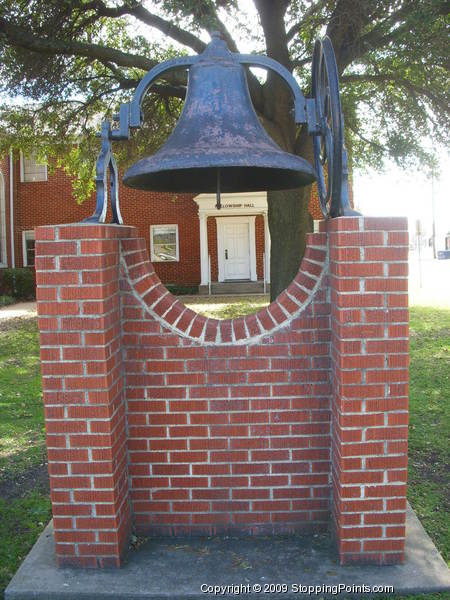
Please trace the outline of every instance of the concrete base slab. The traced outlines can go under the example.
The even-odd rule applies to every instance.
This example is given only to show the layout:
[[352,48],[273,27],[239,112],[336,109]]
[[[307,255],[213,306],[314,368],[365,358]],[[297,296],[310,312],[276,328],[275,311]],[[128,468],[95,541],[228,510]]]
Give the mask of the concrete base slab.
[[[444,591],[450,591],[450,572],[410,507],[407,516],[406,562],[402,565],[378,567],[364,566],[339,566],[331,552],[328,536],[285,536],[242,538],[177,538],[153,539],[130,555],[127,564],[119,570],[79,570],[71,568],[57,569],[55,560],[53,530],[50,522],[5,591],[5,600],[104,600],[109,599],[132,600],[193,600],[215,596],[265,597],[289,599],[305,597],[327,597],[364,598]],[[264,593],[264,586],[272,584],[286,584],[288,591],[272,592],[270,587]],[[318,593],[301,591],[300,586],[333,586],[328,589],[322,588]],[[373,593],[376,586],[394,586],[387,594]],[[373,592],[365,593],[351,586],[369,586]],[[340,584],[350,588],[337,593]],[[217,591],[208,586],[220,586]]]

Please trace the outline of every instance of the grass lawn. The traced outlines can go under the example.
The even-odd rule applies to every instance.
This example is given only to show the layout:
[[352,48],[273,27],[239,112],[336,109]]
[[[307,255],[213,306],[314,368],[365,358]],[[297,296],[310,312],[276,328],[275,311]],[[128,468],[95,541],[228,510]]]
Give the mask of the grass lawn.
[[[51,516],[45,458],[44,423],[40,377],[38,336],[35,319],[15,319],[0,322],[0,594],[22,561]],[[409,499],[427,531],[446,560],[450,560],[450,544],[448,527],[450,497],[448,464],[449,457],[450,339],[450,310],[414,306],[411,310],[411,353]],[[259,296],[250,298],[237,298],[230,306],[230,298],[183,298],[187,305],[209,316],[228,318],[256,311],[267,303],[267,297]],[[427,600],[441,600],[449,595],[435,594],[421,597]]]
[[242,316],[256,312],[269,304],[269,295],[262,295],[242,296],[184,296],[179,299],[187,306],[193,310],[211,318],[226,319]]
[[450,310],[445,310],[426,307],[412,307],[411,312],[410,337],[410,415],[409,438],[409,471],[408,494],[409,500],[426,530],[448,564],[450,560],[450,529],[449,524],[450,502],[450,318]]
[[46,461],[44,419],[42,399],[38,339],[36,319],[14,319],[0,322],[0,594],[20,564],[51,517]]

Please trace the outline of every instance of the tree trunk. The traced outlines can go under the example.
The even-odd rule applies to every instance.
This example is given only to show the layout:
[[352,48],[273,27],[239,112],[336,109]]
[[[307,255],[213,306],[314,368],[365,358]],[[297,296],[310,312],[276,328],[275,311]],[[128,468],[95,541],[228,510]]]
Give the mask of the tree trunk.
[[311,230],[312,222],[308,209],[311,186],[300,189],[268,192],[268,220],[271,239],[270,273],[271,285],[271,302],[291,283],[297,273],[304,253],[306,240],[306,233]]
[[[268,221],[271,240],[270,272],[271,284],[271,300],[275,299],[291,282],[297,273],[304,254],[307,232],[312,231],[313,222],[308,209],[311,190],[311,185],[302,188],[280,191],[269,191],[267,195],[268,203]],[[296,129],[289,103],[293,102],[290,93],[280,81],[271,79],[266,86],[266,104],[271,119],[263,119],[263,123],[266,129],[283,150],[298,155],[313,163],[313,156],[311,139],[304,126],[300,132],[299,137],[295,138]],[[285,106],[282,105],[281,99],[284,99]]]
[[[271,300],[275,299],[291,282],[296,275],[305,249],[306,233],[311,230],[312,221],[309,215],[308,206],[311,186],[305,188],[268,192],[268,221],[271,240],[270,272],[271,284]],[[312,147],[309,137],[304,127],[297,138],[297,129],[293,116],[293,99],[292,92],[279,76],[269,70],[263,90],[263,99],[262,122],[267,131],[283,150],[299,155],[309,160]],[[253,0],[259,13],[266,40],[267,54],[292,72],[284,21],[284,15],[289,4],[287,0],[273,2],[273,0]]]

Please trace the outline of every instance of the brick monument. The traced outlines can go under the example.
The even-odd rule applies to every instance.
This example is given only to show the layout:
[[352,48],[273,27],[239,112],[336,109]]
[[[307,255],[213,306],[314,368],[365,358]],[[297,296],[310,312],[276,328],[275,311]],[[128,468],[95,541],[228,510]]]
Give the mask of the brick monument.
[[175,536],[229,533],[247,534],[334,531],[341,563],[393,564],[403,561],[405,534],[408,400],[408,307],[407,284],[408,235],[406,219],[342,217],[321,223],[321,232],[308,235],[308,247],[296,279],[270,306],[248,317],[219,321],[196,314],[166,290],[155,273],[143,242],[132,227],[118,225],[72,224],[36,228],[37,292],[49,469],[58,565],[90,567],[119,566],[133,528],[138,534]]

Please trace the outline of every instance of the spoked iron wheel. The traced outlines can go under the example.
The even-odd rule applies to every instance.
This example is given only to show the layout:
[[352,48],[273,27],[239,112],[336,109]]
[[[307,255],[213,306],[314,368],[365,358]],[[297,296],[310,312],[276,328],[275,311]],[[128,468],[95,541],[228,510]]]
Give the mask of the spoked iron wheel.
[[344,130],[340,99],[337,67],[334,53],[330,39],[326,37],[321,40],[317,40],[315,44],[312,67],[312,95],[314,99],[320,133],[314,135],[313,140],[314,157],[317,176],[318,193],[321,209],[325,217],[335,217],[341,215],[342,161],[344,138]]

